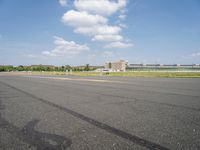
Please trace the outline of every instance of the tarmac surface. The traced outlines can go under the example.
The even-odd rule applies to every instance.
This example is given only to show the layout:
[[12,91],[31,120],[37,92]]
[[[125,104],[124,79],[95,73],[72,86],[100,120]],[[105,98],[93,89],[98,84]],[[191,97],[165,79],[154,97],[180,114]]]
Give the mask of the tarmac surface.
[[106,150],[161,149],[200,150],[200,79],[168,78],[146,78],[112,77],[87,77],[43,76],[9,76],[4,74],[0,76],[0,149],[3,150],[65,150]]

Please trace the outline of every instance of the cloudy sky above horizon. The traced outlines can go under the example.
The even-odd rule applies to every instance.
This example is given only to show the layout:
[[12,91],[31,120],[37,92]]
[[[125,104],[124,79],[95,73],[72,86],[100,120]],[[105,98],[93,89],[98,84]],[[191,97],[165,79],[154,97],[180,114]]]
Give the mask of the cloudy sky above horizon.
[[20,0],[15,1],[11,0],[0,0],[0,65],[28,65],[32,64],[73,65],[83,65],[88,63],[92,65],[103,65],[105,61],[115,61],[121,59],[127,60],[130,63],[158,63],[177,64],[175,63],[185,64],[200,63],[200,1],[198,0],[104,0]]

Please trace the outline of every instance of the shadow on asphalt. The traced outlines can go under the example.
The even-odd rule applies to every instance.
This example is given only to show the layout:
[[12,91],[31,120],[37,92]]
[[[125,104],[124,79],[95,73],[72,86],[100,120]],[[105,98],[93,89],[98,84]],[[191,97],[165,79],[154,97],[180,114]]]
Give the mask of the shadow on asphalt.
[[[39,120],[33,120],[29,122],[21,129],[7,121],[6,119],[2,117],[1,112],[0,113],[0,128],[4,129],[12,135],[17,138],[30,145],[30,149],[32,146],[39,150],[64,150],[69,147],[70,147],[72,143],[71,139],[66,138],[66,137],[54,134],[45,133],[37,131],[34,129],[35,127],[39,122]],[[2,101],[0,96],[0,110],[6,109],[4,108],[6,107],[2,105]]]

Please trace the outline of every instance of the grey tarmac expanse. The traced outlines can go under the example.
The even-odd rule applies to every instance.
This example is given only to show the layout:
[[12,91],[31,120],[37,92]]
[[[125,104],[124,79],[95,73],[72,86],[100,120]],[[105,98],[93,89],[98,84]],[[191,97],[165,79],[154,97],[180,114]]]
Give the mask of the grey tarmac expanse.
[[165,150],[169,149],[180,150],[200,150],[200,79],[172,78],[153,78],[107,77],[89,77],[55,76],[21,76],[0,74],[0,149],[3,150],[62,150],[66,149],[73,150],[133,150],[148,149]]

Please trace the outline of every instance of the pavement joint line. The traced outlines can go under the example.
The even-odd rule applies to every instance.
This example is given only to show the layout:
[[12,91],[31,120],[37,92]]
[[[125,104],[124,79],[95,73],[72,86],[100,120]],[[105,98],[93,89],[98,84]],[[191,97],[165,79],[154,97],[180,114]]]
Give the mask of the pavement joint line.
[[60,109],[60,110],[72,115],[73,116],[88,123],[106,131],[119,137],[123,138],[141,146],[145,147],[152,150],[169,150],[169,148],[165,147],[150,141],[144,139],[126,132],[122,130],[115,128],[104,123],[100,122],[96,120],[86,116],[82,114],[65,107],[59,105],[51,102],[42,98],[40,98],[32,94],[21,89],[1,81],[0,82],[0,83],[15,90],[25,94],[26,95],[36,100],[51,106],[56,108]]

